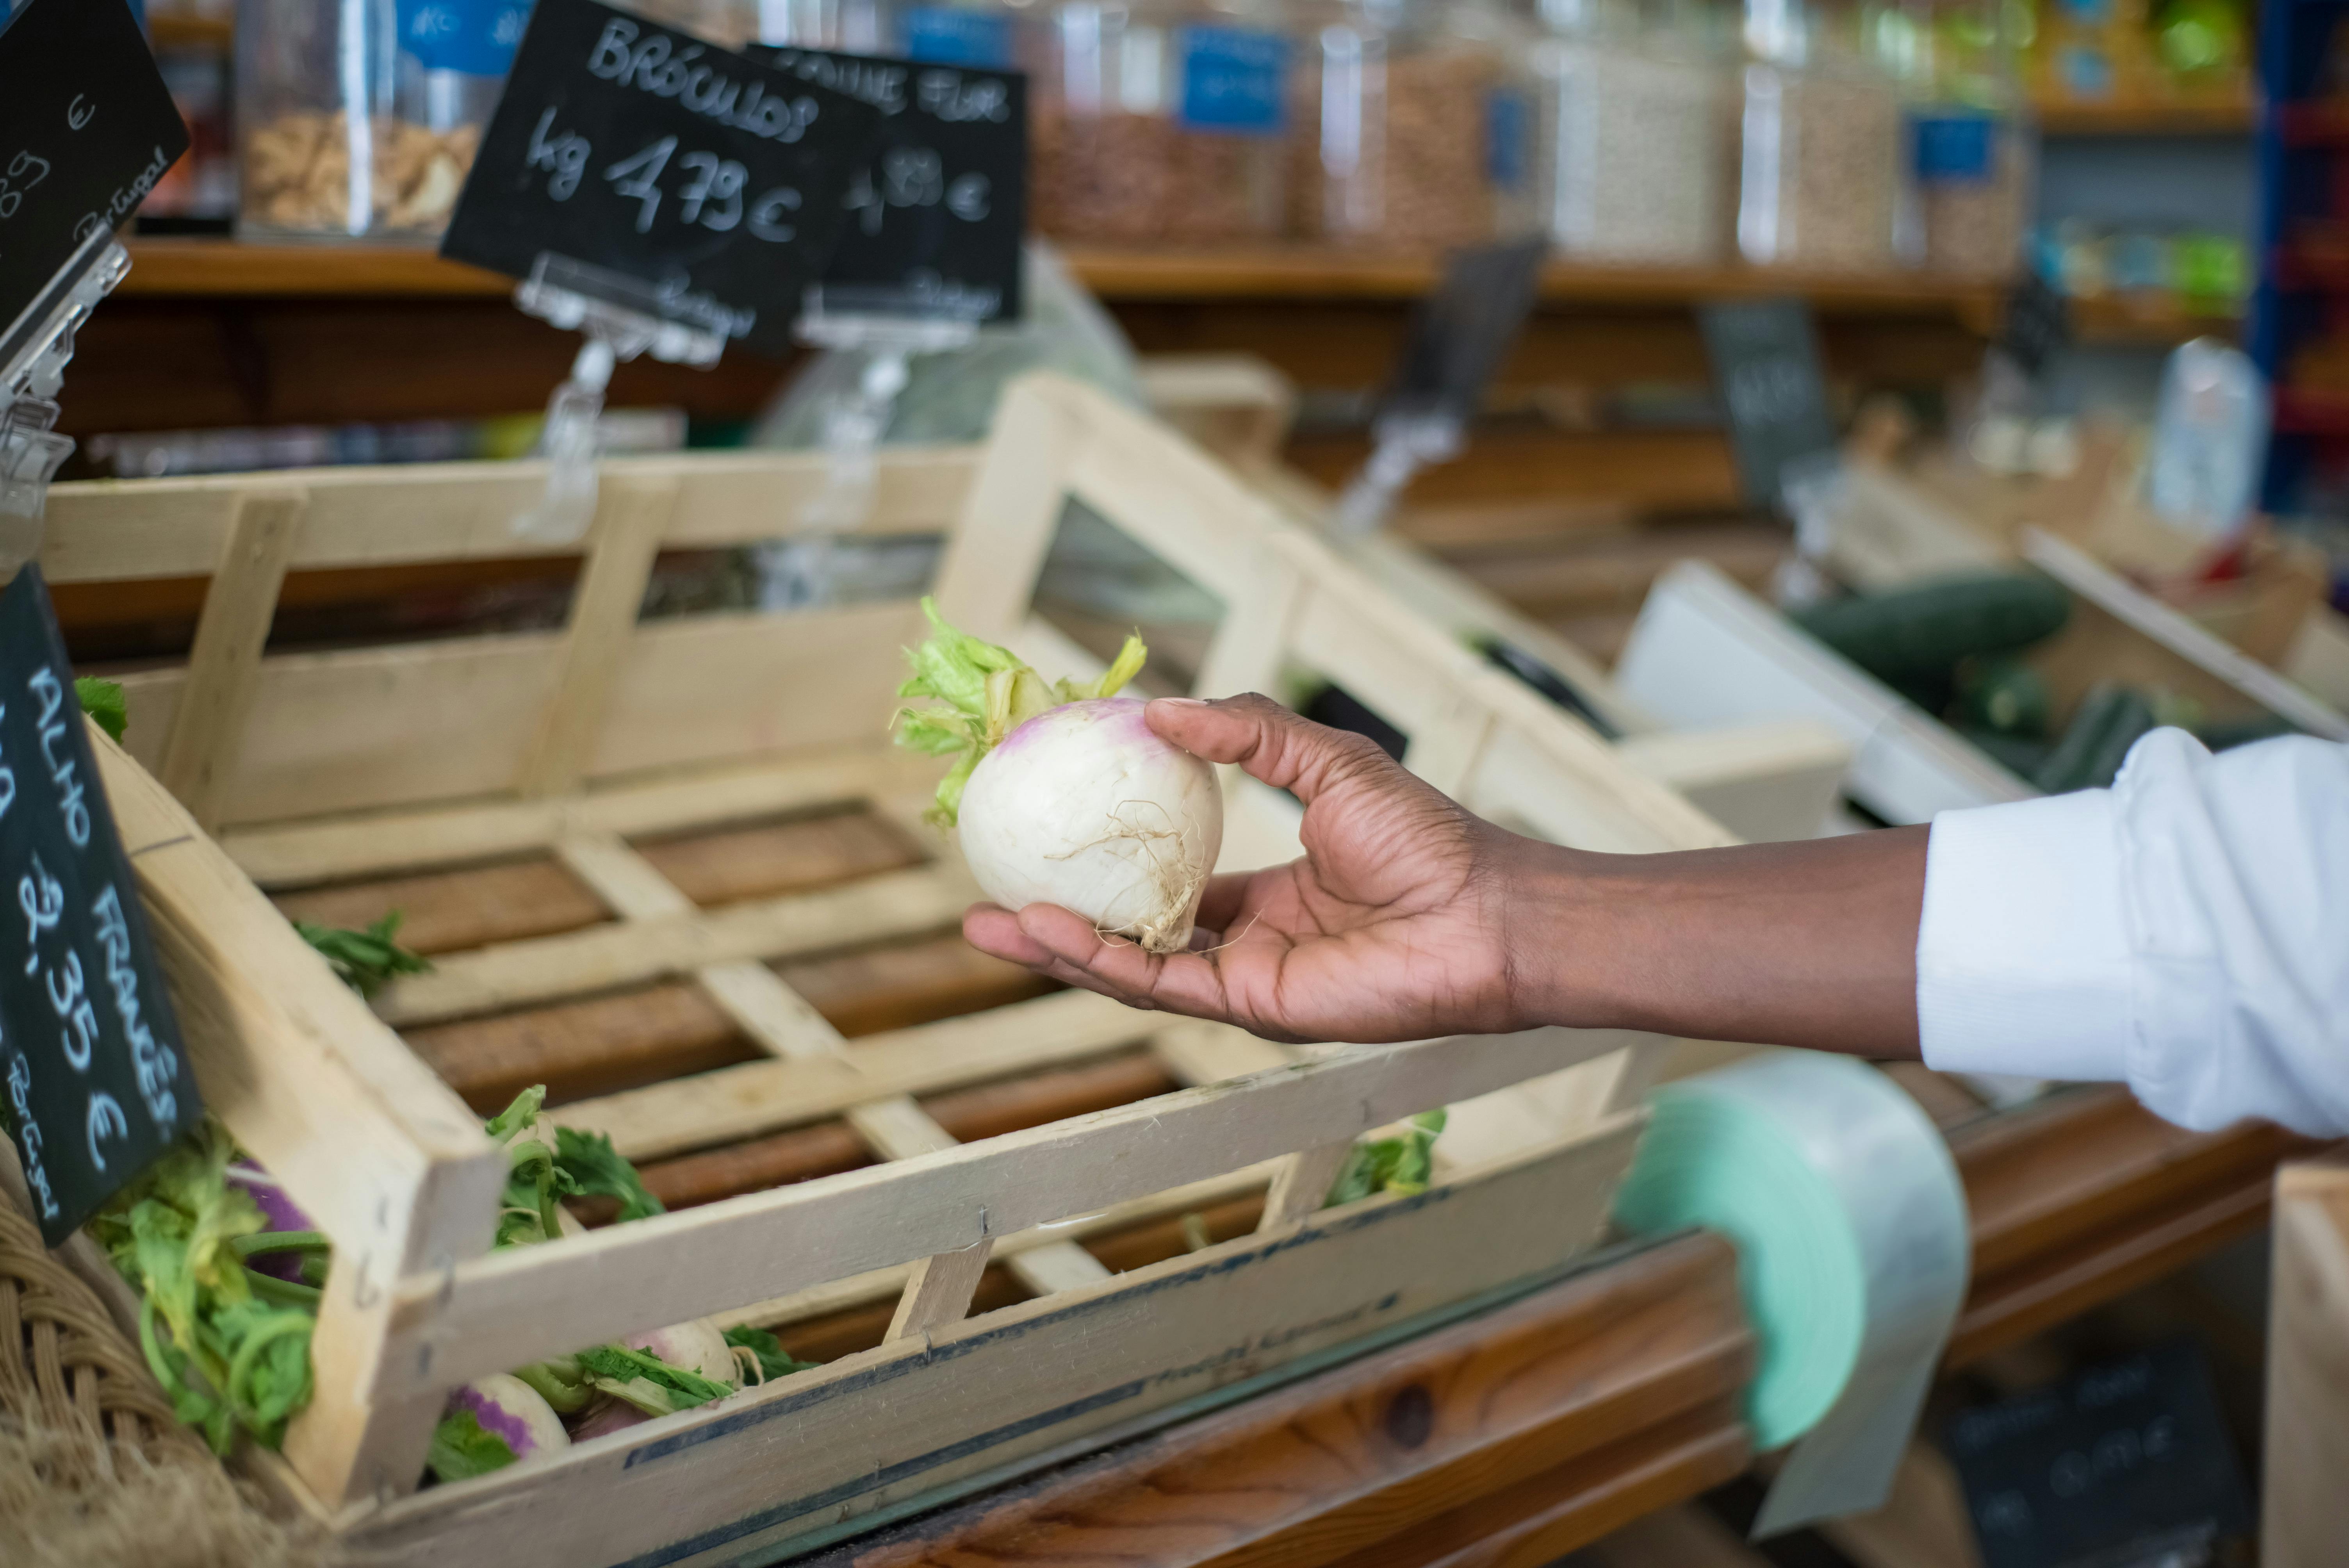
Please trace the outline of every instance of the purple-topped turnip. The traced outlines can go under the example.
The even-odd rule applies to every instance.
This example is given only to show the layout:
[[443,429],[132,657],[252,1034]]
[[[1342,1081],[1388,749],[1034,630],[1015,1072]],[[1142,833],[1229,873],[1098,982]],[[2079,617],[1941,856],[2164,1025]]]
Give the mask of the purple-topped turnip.
[[958,758],[938,789],[932,820],[957,829],[964,857],[983,892],[1008,908],[1054,903],[1091,921],[1104,934],[1129,937],[1154,953],[1181,952],[1189,942],[1201,894],[1221,849],[1223,803],[1211,765],[1160,738],[1144,722],[1144,702],[1115,696],[1140,671],[1147,653],[1138,637],[1129,637],[1116,661],[1097,681],[1047,683],[1008,650],[957,632],[924,599],[935,634],[909,656],[916,671],[899,695],[936,698],[947,707],[900,709],[899,743],[919,751]]

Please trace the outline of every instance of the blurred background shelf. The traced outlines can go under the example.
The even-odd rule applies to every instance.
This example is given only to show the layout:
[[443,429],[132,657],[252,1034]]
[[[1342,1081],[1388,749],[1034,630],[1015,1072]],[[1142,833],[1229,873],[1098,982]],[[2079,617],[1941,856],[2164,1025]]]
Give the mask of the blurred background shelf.
[[2257,101],[2247,92],[2205,97],[2122,98],[2106,101],[2042,98],[2034,108],[2043,135],[2064,137],[2175,136],[2249,135],[2257,123]]
[[[132,242],[133,270],[120,290],[125,296],[219,297],[503,297],[513,285],[497,274],[443,260],[426,248],[377,244],[250,244],[215,238],[147,236]],[[1408,301],[1432,291],[1440,272],[1440,257],[1362,253],[1311,246],[1203,251],[1123,251],[1075,246],[1064,253],[1078,279],[1106,300],[1195,300]],[[1558,263],[1546,270],[1541,294],[1547,302],[1680,304],[1702,299],[1802,295],[1822,310],[1856,313],[1935,310],[1955,315],[1985,330],[1994,321],[2003,292],[1998,282],[1915,273],[1858,277],[1746,268],[1599,267]]]

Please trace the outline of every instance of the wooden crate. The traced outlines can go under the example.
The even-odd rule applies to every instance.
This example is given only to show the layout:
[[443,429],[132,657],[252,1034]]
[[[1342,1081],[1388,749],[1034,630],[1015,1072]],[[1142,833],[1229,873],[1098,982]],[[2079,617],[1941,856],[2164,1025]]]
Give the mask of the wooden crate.
[[[206,1099],[336,1243],[315,1349],[317,1394],[264,1471],[393,1562],[503,1554],[570,1563],[722,1562],[947,1485],[1080,1447],[1245,1380],[1555,1271],[1594,1238],[1634,1135],[1645,1037],[1555,1030],[1340,1051],[1290,1050],[1066,991],[847,1041],[776,964],[950,927],[973,889],[947,843],[912,837],[936,768],[887,748],[882,724],[919,616],[910,601],[638,622],[657,552],[735,546],[783,531],[823,472],[820,457],[734,456],[612,461],[564,629],[271,655],[269,616],[286,573],[564,552],[514,542],[506,527],[543,482],[536,464],[466,465],[58,487],[42,562],[57,584],[211,578],[193,650],[183,666],[127,672],[130,753],[100,744],[104,774],[152,913]],[[1040,376],[1008,397],[988,449],[891,455],[868,534],[947,533],[937,593],[957,622],[1072,672],[1092,661],[1029,608],[1038,569],[1064,507],[1077,499],[1219,596],[1229,611],[1206,649],[1195,690],[1261,688],[1299,669],[1339,676],[1412,736],[1407,764],[1486,813],[1562,842],[1637,851],[1725,842],[1722,830],[1539,697],[1418,617],[1176,437],[1072,383]],[[429,1028],[669,987],[722,1016],[755,1059],[572,1101],[554,1113],[645,1161],[842,1121],[875,1162],[521,1252],[484,1255],[503,1161],[414,1042]],[[885,1336],[814,1371],[481,1479],[408,1496],[447,1389],[466,1379],[648,1326],[702,1315],[789,1326],[894,1296]],[[359,882],[466,876],[492,932],[501,896],[539,918],[548,869],[591,898],[591,923],[473,945],[365,1005],[337,983],[269,901],[329,901]],[[916,1099],[1140,1052],[1186,1088],[962,1144]],[[740,833],[849,806],[922,852],[884,871],[836,859],[830,885],[740,898]],[[1429,1193],[1316,1212],[1332,1170],[1359,1133],[1447,1101],[1464,1109]],[[1248,1198],[1262,1212],[1245,1234],[1114,1273],[1080,1243]],[[1227,781],[1226,869],[1295,853],[1294,803],[1239,777]],[[995,1258],[1032,1298],[966,1316]]]

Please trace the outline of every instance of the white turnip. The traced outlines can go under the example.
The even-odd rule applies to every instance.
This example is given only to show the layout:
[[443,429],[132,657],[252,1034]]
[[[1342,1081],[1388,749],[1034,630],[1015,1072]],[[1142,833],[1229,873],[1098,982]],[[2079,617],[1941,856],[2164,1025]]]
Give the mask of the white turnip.
[[447,1405],[450,1412],[471,1411],[482,1431],[502,1439],[518,1461],[537,1453],[567,1448],[572,1441],[560,1418],[543,1398],[519,1378],[507,1374],[494,1374],[454,1389]]
[[909,656],[916,671],[899,695],[936,698],[946,707],[900,710],[900,743],[957,760],[939,788],[932,820],[957,828],[959,845],[982,892],[1009,908],[1047,902],[1071,909],[1105,934],[1131,938],[1155,954],[1181,951],[1189,942],[1198,903],[1221,847],[1222,798],[1211,766],[1161,739],[1143,720],[1144,703],[1114,696],[1141,669],[1147,653],[1138,637],[1130,637],[1114,664],[1098,681],[1046,683],[1008,650],[957,632],[924,600],[936,634]]

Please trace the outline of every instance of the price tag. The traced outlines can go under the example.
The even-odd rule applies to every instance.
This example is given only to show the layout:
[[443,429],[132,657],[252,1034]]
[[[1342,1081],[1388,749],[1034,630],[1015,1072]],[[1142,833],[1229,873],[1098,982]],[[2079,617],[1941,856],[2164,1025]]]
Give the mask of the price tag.
[[979,323],[1018,319],[1021,313],[1021,255],[1026,224],[1027,122],[1025,77],[1015,72],[782,47],[754,46],[747,52],[793,78],[845,92],[878,110],[883,118],[875,154],[850,180],[846,195],[847,221],[820,281],[822,308],[835,313],[946,317]]
[[129,5],[81,0],[35,0],[10,19],[0,17],[0,369],[14,364],[69,293],[72,284],[189,146],[189,136]]
[[46,1243],[55,1247],[198,1119],[202,1111],[130,869],[97,773],[70,668],[39,568],[27,563],[0,597],[0,1093]]
[[882,118],[869,104],[594,0],[538,0],[500,101],[441,245],[442,255],[526,278],[543,254],[559,260],[571,287],[773,356],[788,354],[803,290],[820,272],[842,227],[846,181],[867,160]]
[[1699,308],[1700,325],[1727,412],[1738,469],[1749,499],[1761,506],[1782,507],[1788,475],[1835,460],[1837,442],[1808,305],[1798,299],[1705,304]]
[[2215,1542],[2248,1532],[2253,1522],[2248,1495],[2199,1346],[2185,1337],[2123,1360],[2091,1368],[2065,1384],[1961,1413],[1946,1428],[1945,1446],[1960,1474],[1986,1568],[2070,1568],[2081,1564],[2203,1562]]

